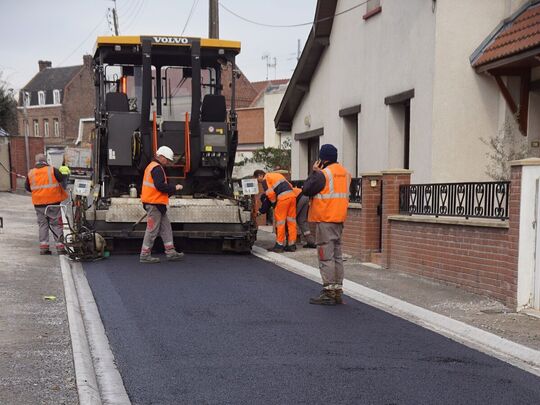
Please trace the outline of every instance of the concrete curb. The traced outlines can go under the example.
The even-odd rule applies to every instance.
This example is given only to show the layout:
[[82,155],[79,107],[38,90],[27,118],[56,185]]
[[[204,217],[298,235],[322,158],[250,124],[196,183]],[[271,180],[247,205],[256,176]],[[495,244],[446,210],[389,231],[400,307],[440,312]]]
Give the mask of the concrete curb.
[[74,281],[68,259],[63,255],[60,260],[63,281],[64,285],[65,297],[72,347],[76,381],[80,405],[98,405],[102,404],[100,396],[89,345],[85,329],[80,306],[78,299]]
[[[86,343],[84,350],[81,354],[83,361],[75,362],[75,366],[78,388],[79,386],[79,375],[83,377],[89,375],[92,380],[92,392],[95,396],[89,399],[84,390],[79,389],[80,405],[93,404],[111,404],[126,405],[131,404],[119,372],[115,364],[113,355],[92,293],[81,264],[77,262],[71,262],[65,256],[61,258],[62,274],[71,279],[73,290],[69,293],[73,295],[79,310],[73,314],[73,329],[72,325],[72,317],[68,315],[71,328],[79,338],[82,334]],[[74,345],[74,356],[75,354],[75,342]]]
[[[344,280],[344,293],[361,302],[412,322],[474,349],[497,358],[538,376],[540,376],[540,351],[524,346],[467,324],[417,306],[371,289],[349,280]],[[279,254],[269,252],[259,247],[253,246],[252,253],[256,256],[276,264],[294,273],[319,283],[322,281],[318,269]]]

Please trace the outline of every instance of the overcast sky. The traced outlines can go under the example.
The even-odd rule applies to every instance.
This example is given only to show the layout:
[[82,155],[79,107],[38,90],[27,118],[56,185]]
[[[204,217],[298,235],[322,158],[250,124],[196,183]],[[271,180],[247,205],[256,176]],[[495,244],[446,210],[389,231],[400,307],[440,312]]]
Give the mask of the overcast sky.
[[[3,80],[16,90],[22,87],[38,72],[38,60],[51,60],[53,67],[82,64],[82,54],[92,53],[97,35],[113,35],[107,19],[107,10],[115,4],[110,0],[0,0],[0,36],[3,40],[0,46],[0,70]],[[220,7],[220,38],[241,41],[242,49],[236,62],[250,81],[265,80],[267,73],[266,61],[262,59],[265,54],[277,59],[277,66],[268,70],[269,78],[290,78],[296,64],[297,42],[300,38],[302,49],[309,33],[310,25],[292,28],[272,28],[251,24],[237,17]],[[185,31],[185,36],[208,37],[208,0],[117,0],[120,35],[141,35],[154,34],[181,35],[192,6],[196,5]],[[220,0],[223,5],[235,13],[247,19],[271,25],[292,25],[312,21],[314,16],[316,0]]]

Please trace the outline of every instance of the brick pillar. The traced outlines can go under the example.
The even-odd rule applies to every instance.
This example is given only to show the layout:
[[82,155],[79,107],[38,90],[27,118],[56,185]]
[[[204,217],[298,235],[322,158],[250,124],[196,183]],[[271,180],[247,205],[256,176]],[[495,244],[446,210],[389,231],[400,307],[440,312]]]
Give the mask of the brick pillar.
[[393,170],[387,170],[382,172],[383,186],[382,227],[382,250],[381,265],[387,269],[390,265],[390,247],[391,225],[388,219],[389,216],[399,214],[399,186],[410,184],[411,170],[401,169],[395,169]]
[[362,261],[372,261],[372,253],[380,252],[381,245],[380,236],[380,217],[378,214],[378,208],[381,202],[382,173],[362,173],[362,209],[359,223],[360,231],[360,243],[361,251],[360,257]]

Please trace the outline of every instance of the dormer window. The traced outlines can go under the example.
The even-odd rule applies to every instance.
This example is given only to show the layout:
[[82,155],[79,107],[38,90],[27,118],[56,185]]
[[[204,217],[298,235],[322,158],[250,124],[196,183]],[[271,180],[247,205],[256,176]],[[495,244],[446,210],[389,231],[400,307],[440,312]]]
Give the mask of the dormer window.
[[381,2],[381,0],[367,0],[366,5],[366,13],[363,17],[364,20],[366,20],[382,11]]
[[45,105],[45,92],[43,91],[39,91],[38,94],[38,105]]
[[60,104],[60,90],[56,89],[54,90],[53,91],[53,103],[56,104]]

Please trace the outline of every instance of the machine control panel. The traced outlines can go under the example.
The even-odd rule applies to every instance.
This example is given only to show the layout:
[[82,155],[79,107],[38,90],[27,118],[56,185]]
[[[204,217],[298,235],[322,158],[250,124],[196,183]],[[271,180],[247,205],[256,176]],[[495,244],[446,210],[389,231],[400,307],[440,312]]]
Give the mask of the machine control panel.
[[223,168],[227,167],[228,159],[228,154],[225,152],[202,152],[202,167],[218,167]]

